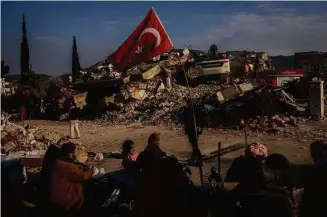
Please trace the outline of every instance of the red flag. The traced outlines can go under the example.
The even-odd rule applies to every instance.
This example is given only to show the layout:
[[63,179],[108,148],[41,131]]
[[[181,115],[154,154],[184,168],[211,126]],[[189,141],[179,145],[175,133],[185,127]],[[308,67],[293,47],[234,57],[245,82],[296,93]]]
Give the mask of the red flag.
[[121,71],[125,71],[130,68],[138,64],[143,61],[146,61],[154,57],[162,54],[166,52],[171,49],[173,45],[163,25],[154,8],[151,8],[147,15],[132,34],[128,38],[118,49],[117,51],[112,54],[108,57],[109,62],[113,64],[117,69]]

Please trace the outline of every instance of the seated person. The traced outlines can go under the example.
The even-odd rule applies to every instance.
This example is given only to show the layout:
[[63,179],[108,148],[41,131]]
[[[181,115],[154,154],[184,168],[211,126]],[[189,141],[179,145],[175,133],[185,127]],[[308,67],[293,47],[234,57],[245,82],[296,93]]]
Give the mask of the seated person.
[[266,166],[268,170],[268,172],[272,172],[273,177],[273,180],[268,180],[277,185],[286,185],[285,174],[287,167],[288,169],[289,163],[288,159],[284,156],[280,154],[274,153],[276,154],[270,154],[266,159]]
[[157,213],[157,209],[158,201],[155,199],[149,199],[155,196],[156,199],[159,194],[160,182],[160,165],[161,161],[167,154],[161,150],[159,146],[160,142],[160,135],[155,133],[150,135],[148,139],[148,145],[144,151],[140,153],[137,159],[136,164],[136,168],[139,173],[136,180],[135,195],[135,211],[137,214],[137,216],[153,216]]
[[135,149],[135,143],[131,140],[125,140],[123,144],[122,151],[123,159],[122,164],[125,170],[129,173],[133,173],[135,170],[135,164],[138,156],[138,152]]
[[41,172],[42,175],[45,180],[48,181],[50,180],[51,173],[54,165],[57,159],[59,159],[62,155],[61,147],[64,143],[68,143],[69,141],[69,139],[64,137],[60,139],[59,139],[57,143],[58,144],[51,144],[48,148],[44,155],[43,160]]
[[241,156],[237,158],[234,159],[231,166],[227,172],[225,180],[225,182],[240,182],[246,179],[250,178],[249,175],[250,174],[261,176],[263,177],[262,164],[262,163],[267,156],[267,148],[263,145],[258,143],[254,143],[246,147],[245,152],[245,156]]
[[50,186],[50,196],[51,202],[59,207],[63,208],[67,211],[74,212],[80,210],[83,205],[84,201],[84,192],[83,183],[88,180],[92,178],[93,169],[92,167],[81,165],[74,162],[76,158],[75,153],[76,145],[72,143],[66,143],[61,146],[63,156],[55,162],[51,175]]
[[300,209],[300,217],[320,217],[327,216],[327,209],[326,207],[327,201],[326,197],[327,193],[327,143],[326,139],[321,141],[316,141],[311,144],[310,149],[311,155],[315,165],[311,174],[308,178],[306,185],[304,187],[303,198],[302,203]]
[[136,164],[138,171],[140,171],[149,174],[153,172],[158,168],[158,165],[161,159],[166,156],[166,153],[160,149],[160,134],[154,133],[153,132],[148,139],[148,144],[146,148],[143,152],[141,152],[137,159]]

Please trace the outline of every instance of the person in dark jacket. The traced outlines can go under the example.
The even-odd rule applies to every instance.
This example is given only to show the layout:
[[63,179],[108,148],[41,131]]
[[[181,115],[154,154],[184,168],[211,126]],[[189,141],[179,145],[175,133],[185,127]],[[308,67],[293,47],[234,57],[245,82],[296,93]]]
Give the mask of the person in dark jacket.
[[139,155],[136,162],[137,169],[141,172],[145,174],[150,174],[157,170],[159,162],[165,155],[166,157],[166,153],[160,149],[160,134],[154,133],[153,132],[148,139],[148,144],[145,150],[139,154]]
[[144,151],[140,153],[137,159],[136,164],[136,168],[139,172],[136,181],[136,193],[135,204],[136,210],[135,208],[136,215],[141,217],[154,216],[158,213],[157,209],[160,202],[156,200],[160,192],[160,165],[161,161],[166,155],[166,153],[160,149],[160,135],[156,133],[152,133],[148,139],[148,145]]
[[[254,179],[259,182],[259,179],[263,179],[263,162],[267,156],[267,150],[265,146],[261,144],[257,143],[254,143],[246,147],[245,152],[245,156],[241,156],[234,159],[231,166],[227,172],[225,180],[225,182],[239,182],[246,181],[250,179]],[[251,174],[254,176],[249,176],[249,174]]]
[[327,146],[327,139],[322,141],[316,141],[311,144],[310,149],[311,155],[315,165],[309,179],[304,187],[304,191],[301,205],[300,210],[300,217],[323,217],[327,216],[327,210],[326,206],[327,202]]
[[199,112],[194,106],[192,99],[188,98],[190,99],[187,99],[187,106],[184,110],[184,125],[185,135],[187,135],[190,143],[192,147],[192,160],[195,164],[199,164],[200,163],[201,153],[198,147],[199,136],[203,133],[203,129],[197,126],[199,123],[197,122],[196,115]]

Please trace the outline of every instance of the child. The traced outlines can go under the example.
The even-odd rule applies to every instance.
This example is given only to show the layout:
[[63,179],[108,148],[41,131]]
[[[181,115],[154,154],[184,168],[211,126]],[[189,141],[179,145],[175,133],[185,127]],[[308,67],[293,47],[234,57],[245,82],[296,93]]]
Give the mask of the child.
[[131,140],[125,140],[122,146],[122,150],[123,160],[122,164],[125,170],[129,171],[127,172],[131,172],[134,170],[134,166],[136,162],[138,155],[137,151],[135,149],[135,143]]

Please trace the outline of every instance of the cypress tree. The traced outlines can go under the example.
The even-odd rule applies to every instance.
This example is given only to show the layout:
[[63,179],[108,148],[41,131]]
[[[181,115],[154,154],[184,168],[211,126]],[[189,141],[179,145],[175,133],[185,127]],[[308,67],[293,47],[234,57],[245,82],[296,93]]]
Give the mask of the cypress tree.
[[73,42],[72,59],[72,79],[74,83],[77,80],[80,75],[80,71],[81,67],[80,65],[79,58],[77,50],[76,39],[74,35],[73,38]]
[[23,81],[29,80],[28,79],[30,75],[30,66],[29,51],[29,47],[27,37],[26,25],[25,20],[25,15],[23,14],[22,33],[21,52],[20,60],[21,72],[21,77]]

